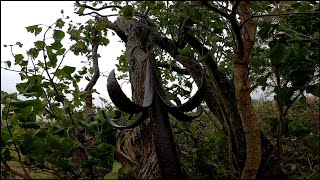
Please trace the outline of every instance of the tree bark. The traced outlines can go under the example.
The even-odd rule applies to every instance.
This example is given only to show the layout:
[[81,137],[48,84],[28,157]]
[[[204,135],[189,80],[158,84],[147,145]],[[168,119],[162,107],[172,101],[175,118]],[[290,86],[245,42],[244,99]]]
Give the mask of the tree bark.
[[[241,32],[235,20],[231,21],[233,33],[235,34],[237,45],[237,53],[233,63],[235,89],[238,108],[242,121],[243,128],[245,133],[247,154],[245,166],[240,179],[255,179],[259,169],[261,161],[261,145],[260,130],[258,122],[254,112],[253,106],[251,101],[250,92],[251,94],[249,79],[248,80],[250,67],[251,54],[255,40],[257,23],[251,18],[244,26]],[[247,19],[251,17],[251,12],[247,3],[241,2],[239,6],[239,12],[240,18],[242,22]]]
[[[119,136],[117,139],[124,141],[122,148],[118,150],[122,152],[117,152],[121,165],[135,167],[134,177],[137,179],[156,179],[160,178],[160,174],[159,167],[156,155],[155,147],[153,143],[152,124],[148,121],[144,121],[140,126]],[[149,24],[136,20],[126,20],[120,17],[115,21],[118,28],[127,35],[126,52],[126,59],[129,64],[129,70],[132,93],[132,101],[138,104],[142,105],[145,85],[146,59],[148,52],[152,50],[152,44],[150,41],[149,35],[152,30],[148,25]],[[122,155],[124,154],[129,157],[129,158]],[[117,133],[118,137],[121,133]]]

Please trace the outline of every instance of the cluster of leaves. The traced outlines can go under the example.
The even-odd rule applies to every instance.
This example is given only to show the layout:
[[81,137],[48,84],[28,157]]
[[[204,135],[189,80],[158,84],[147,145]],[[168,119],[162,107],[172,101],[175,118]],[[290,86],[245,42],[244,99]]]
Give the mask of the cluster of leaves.
[[[283,16],[279,16],[269,19],[264,19],[260,21],[258,36],[258,43],[256,44],[255,55],[252,60],[252,76],[256,79],[252,89],[254,89],[258,86],[261,86],[263,90],[268,86],[275,87],[273,90],[276,94],[275,99],[278,101],[283,101],[283,104],[288,105],[292,103],[293,97],[296,96],[295,92],[301,95],[301,101],[305,101],[304,91],[318,97],[320,96],[319,82],[317,79],[319,76],[319,38],[318,34],[320,30],[319,27],[319,18],[318,14],[300,14],[302,15]],[[314,11],[315,7],[311,4],[306,2],[296,2],[298,3],[289,2],[287,3],[278,3],[277,6],[284,8],[290,8],[293,12],[308,11]],[[277,78],[282,79],[279,85],[276,81]],[[277,88],[275,86],[281,87]]]
[[[20,54],[14,54],[14,64],[21,67],[20,76],[22,82],[17,84],[16,88],[18,93],[11,94],[1,91],[2,116],[1,123],[1,162],[6,164],[15,160],[21,164],[20,168],[25,168],[49,172],[55,178],[83,177],[86,170],[93,169],[95,177],[102,177],[110,171],[113,165],[114,154],[115,132],[103,119],[101,115],[101,109],[95,109],[94,121],[87,122],[86,117],[87,113],[83,109],[86,93],[80,90],[78,85],[81,80],[85,78],[89,81],[94,69],[83,66],[81,70],[76,71],[76,67],[68,66],[60,67],[68,51],[72,51],[75,55],[86,54],[90,57],[90,46],[93,27],[98,30],[99,45],[106,45],[110,42],[106,37],[105,24],[96,23],[92,20],[88,21],[83,25],[73,25],[71,20],[66,34],[63,29],[68,18],[60,18],[50,26],[34,25],[26,27],[27,31],[38,37],[43,33],[43,39],[36,40],[33,47],[28,50],[26,55]],[[63,40],[67,35],[75,42],[68,50],[63,44]],[[15,45],[4,45],[11,48],[12,52]],[[22,47],[22,43],[17,42],[16,46]],[[5,63],[10,68],[11,60]],[[7,179],[6,173],[1,173]]]

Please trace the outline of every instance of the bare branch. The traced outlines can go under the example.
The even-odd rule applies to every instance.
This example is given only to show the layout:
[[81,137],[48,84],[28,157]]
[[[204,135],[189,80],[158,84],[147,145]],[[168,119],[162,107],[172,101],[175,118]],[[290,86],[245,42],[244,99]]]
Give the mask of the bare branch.
[[82,16],[95,14],[101,17],[106,17],[119,16],[119,14],[115,14],[105,15],[101,15],[100,13],[93,11],[93,12],[81,14],[78,15]]
[[117,8],[121,10],[123,7],[115,5],[104,6],[99,8],[95,8],[85,4],[82,4],[78,1],[76,1],[76,4],[77,6],[87,8],[91,10],[98,11],[103,10],[109,8]]
[[230,20],[234,17],[233,16],[225,12],[214,6],[210,4],[206,1],[203,1],[202,3],[211,10]]
[[84,90],[88,92],[92,90],[92,89],[96,83],[100,75],[98,60],[98,52],[97,54],[99,44],[98,41],[98,37],[97,32],[95,29],[92,36],[92,57],[94,73],[93,76],[90,81],[87,85]]
[[123,40],[126,44],[127,40],[127,36],[116,24],[111,22],[112,21],[109,21],[107,17],[97,17],[98,21],[103,21],[107,23],[107,28],[112,30],[116,32],[116,34],[121,38],[122,42]]

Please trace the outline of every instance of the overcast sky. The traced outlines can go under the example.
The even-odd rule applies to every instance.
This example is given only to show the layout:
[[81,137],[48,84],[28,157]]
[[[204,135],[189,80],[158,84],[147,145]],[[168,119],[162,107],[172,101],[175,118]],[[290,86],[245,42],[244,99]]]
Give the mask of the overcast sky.
[[[27,31],[25,27],[37,24],[44,24],[49,25],[56,21],[58,18],[62,17],[60,11],[64,8],[64,15],[69,17],[75,22],[85,22],[91,17],[80,17],[73,12],[74,10],[73,1],[19,1],[1,1],[1,62],[10,60],[12,65],[11,68],[15,70],[20,70],[19,66],[14,66],[14,59],[12,56],[9,48],[4,48],[3,44],[14,44],[17,42],[21,42],[24,46],[21,48],[15,47],[13,50],[15,54],[21,53],[25,55],[25,51],[32,47],[35,40],[39,40],[44,35],[37,37]],[[116,60],[117,58],[125,48],[124,44],[119,42],[120,39],[116,36],[111,36],[111,32],[109,31],[108,37],[110,41],[109,45],[105,47],[99,47],[98,51],[101,55],[99,62],[100,72],[109,72],[113,69],[116,69]],[[16,91],[16,84],[20,82],[20,75],[16,72],[12,72],[2,69],[1,70],[1,90],[9,92],[13,92]],[[79,71],[81,67],[80,61],[87,58],[74,56],[71,51],[67,55],[62,65],[76,66]],[[106,77],[100,77],[95,87],[102,97],[109,99],[106,87]],[[131,96],[129,84],[123,83],[122,87],[127,95]],[[83,80],[80,84],[80,88],[84,88],[88,82]],[[63,44],[66,45],[71,42],[64,39]],[[2,62],[1,67],[6,66]],[[38,58],[41,58],[40,54]],[[99,101],[95,102],[99,104]]]

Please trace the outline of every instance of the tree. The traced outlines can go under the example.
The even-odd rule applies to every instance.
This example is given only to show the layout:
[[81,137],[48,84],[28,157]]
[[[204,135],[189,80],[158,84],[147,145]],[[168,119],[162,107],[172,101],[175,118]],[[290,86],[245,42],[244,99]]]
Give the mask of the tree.
[[[50,173],[67,172],[72,177],[99,177],[110,170],[113,146],[116,150],[115,158],[123,167],[122,171],[133,171],[131,178],[155,178],[164,177],[159,157],[165,157],[156,144],[158,136],[153,133],[152,122],[144,120],[142,125],[132,130],[118,131],[114,142],[104,140],[103,136],[112,132],[111,127],[100,120],[104,111],[92,105],[92,93],[95,93],[94,86],[100,74],[98,60],[98,46],[110,44],[106,37],[108,29],[114,31],[126,45],[126,52],[119,57],[118,70],[130,78],[133,102],[139,105],[144,104],[144,95],[147,84],[145,73],[150,60],[158,68],[156,73],[161,79],[165,95],[179,106],[181,102],[177,96],[190,97],[192,85],[191,77],[200,90],[205,82],[204,97],[205,105],[218,120],[228,140],[228,156],[231,178],[253,179],[257,177],[281,176],[281,147],[286,113],[294,101],[306,91],[319,96],[318,80],[320,64],[316,61],[319,29],[315,28],[318,23],[318,16],[314,16],[313,23],[303,28],[298,27],[308,15],[318,15],[317,2],[249,2],[245,1],[223,2],[157,2],[89,2],[75,2],[76,13],[82,16],[94,16],[88,21],[81,24],[70,23],[67,32],[74,43],[68,51],[61,43],[66,34],[61,29],[67,20],[61,17],[45,31],[43,39],[35,42],[35,46],[28,51],[28,55],[33,59],[34,70],[27,68],[28,63],[22,54],[14,54],[15,62],[22,67],[20,74],[22,80],[28,80],[17,86],[18,93],[36,99],[27,101],[16,100],[16,95],[5,94],[0,96],[5,105],[4,113],[7,129],[4,133],[3,147],[2,161],[7,169],[6,161],[10,160],[10,147],[14,145],[21,164],[28,161],[19,156],[20,152],[40,164],[39,168],[49,168],[45,163],[58,164]],[[272,143],[262,134],[252,105],[250,93],[256,86],[274,86],[279,112],[279,121],[277,149],[276,157]],[[78,71],[73,67],[66,66],[61,69],[57,59],[61,57],[60,63],[69,50],[76,55],[86,55],[90,66]],[[23,128],[39,129],[32,134],[23,132],[20,139],[15,140],[11,133],[18,123]],[[45,115],[47,119],[57,119],[57,125],[40,126],[35,120],[36,115]],[[42,148],[41,157],[36,154],[40,147],[53,147],[55,155],[64,154],[63,158],[53,159],[51,154],[47,159],[43,157],[48,149]],[[113,14],[101,14],[104,9],[113,9],[118,17],[113,23],[107,18]],[[37,35],[42,32],[42,25],[27,26],[28,31]],[[84,77],[89,81],[84,91],[79,91],[78,82]],[[106,116],[127,117],[118,111],[113,112],[110,105]],[[45,36],[52,29],[53,43],[48,43]],[[67,151],[58,145],[65,141],[69,143]],[[172,136],[170,124],[164,133],[165,136]],[[34,61],[38,56],[43,51],[43,60]],[[170,143],[175,150],[174,138],[169,138]],[[119,164],[113,162],[113,169],[119,169]],[[40,143],[40,138],[46,138],[46,144]],[[72,159],[73,165],[66,164],[67,159]],[[14,111],[17,115],[9,116],[9,111]],[[23,177],[28,177],[26,170],[23,175],[15,173]],[[283,68],[283,64],[290,62],[290,66]],[[292,25],[291,32],[285,25]],[[307,49],[311,44],[316,46],[312,49]],[[69,93],[73,99],[66,98]],[[293,53],[295,47],[299,52]],[[102,157],[103,152],[108,158]],[[40,136],[43,131],[47,134]],[[11,61],[5,63],[10,66]],[[305,74],[302,79],[300,73]],[[98,167],[104,168],[100,172]],[[76,164],[81,161],[86,163]]]

